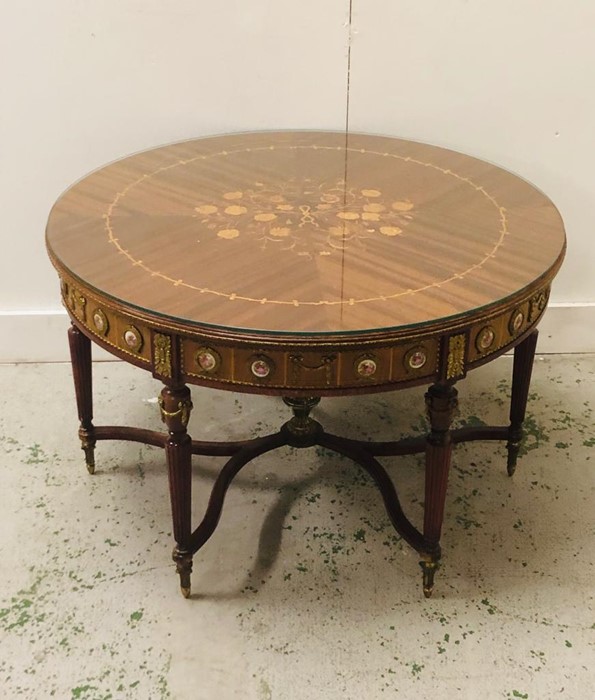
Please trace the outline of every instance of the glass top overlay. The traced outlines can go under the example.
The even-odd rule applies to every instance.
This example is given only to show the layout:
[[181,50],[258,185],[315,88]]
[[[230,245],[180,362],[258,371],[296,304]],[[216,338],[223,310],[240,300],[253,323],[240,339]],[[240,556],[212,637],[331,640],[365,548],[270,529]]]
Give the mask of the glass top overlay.
[[353,333],[425,325],[494,305],[518,293],[560,264],[565,244],[563,223],[550,199],[521,178],[483,161],[433,146],[384,137],[322,132],[262,132],[199,139],[154,149],[108,165],[79,181],[58,200],[50,215],[47,228],[48,250],[58,266],[120,304],[181,322],[263,333]]

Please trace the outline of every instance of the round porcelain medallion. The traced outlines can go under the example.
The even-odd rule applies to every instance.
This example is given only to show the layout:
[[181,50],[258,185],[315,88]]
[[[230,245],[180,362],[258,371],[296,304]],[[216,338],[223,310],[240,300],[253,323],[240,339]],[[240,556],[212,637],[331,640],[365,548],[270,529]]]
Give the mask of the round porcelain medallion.
[[407,362],[408,366],[412,369],[420,369],[425,365],[427,361],[427,357],[426,352],[422,349],[416,349],[408,354]]
[[258,378],[266,378],[271,372],[271,366],[268,361],[263,358],[258,358],[251,363],[250,368],[253,375]]
[[522,311],[516,310],[511,317],[509,329],[512,334],[516,334],[521,328],[523,324],[524,320],[524,315]]
[[130,347],[134,347],[138,342],[138,338],[135,332],[131,330],[127,330],[124,335],[124,337],[126,344]]
[[220,363],[220,357],[215,351],[209,348],[202,348],[195,354],[196,363],[203,372],[212,372],[217,368]]
[[495,338],[495,332],[492,327],[487,326],[480,331],[477,337],[477,342],[476,340],[477,347],[480,351],[484,351],[490,348],[494,342]]
[[368,358],[364,358],[358,362],[356,370],[359,375],[363,377],[369,377],[375,374],[377,369],[377,364],[374,359]]
[[136,327],[131,326],[124,331],[123,336],[124,342],[128,348],[137,352],[141,349],[143,343],[143,339],[141,334]]
[[104,313],[101,309],[96,309],[94,312],[92,317],[93,323],[97,331],[105,335],[108,329],[108,322],[107,318]]

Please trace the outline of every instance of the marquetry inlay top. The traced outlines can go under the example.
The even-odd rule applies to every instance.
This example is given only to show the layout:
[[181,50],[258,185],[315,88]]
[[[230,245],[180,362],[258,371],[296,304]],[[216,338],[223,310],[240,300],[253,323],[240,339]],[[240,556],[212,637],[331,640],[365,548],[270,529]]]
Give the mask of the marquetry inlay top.
[[262,133],[193,140],[134,155],[98,170],[77,183],[61,197],[52,210],[47,227],[48,248],[57,267],[119,304],[183,323],[265,332],[340,333],[419,326],[501,305],[524,292],[539,279],[553,276],[561,261],[565,243],[563,224],[557,211],[548,198],[525,181],[493,165],[447,150],[402,140],[352,134],[301,132]]

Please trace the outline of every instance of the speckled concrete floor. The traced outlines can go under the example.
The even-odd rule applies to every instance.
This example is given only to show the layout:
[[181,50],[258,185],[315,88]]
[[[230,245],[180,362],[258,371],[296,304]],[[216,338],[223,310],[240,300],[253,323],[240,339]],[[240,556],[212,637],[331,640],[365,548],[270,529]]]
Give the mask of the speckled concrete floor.
[[[527,424],[529,435],[517,475],[506,477],[503,447],[488,443],[459,446],[454,456],[443,538],[444,562],[432,600],[422,598],[417,556],[392,531],[374,486],[351,462],[320,450],[284,450],[265,456],[242,472],[230,491],[219,530],[195,558],[192,600],[182,599],[170,559],[172,544],[166,474],[161,450],[127,443],[100,443],[96,476],[86,475],[79,446],[68,365],[0,366],[3,403],[0,412],[0,593],[0,695],[4,698],[172,698],[182,700],[280,700],[406,698],[589,698],[595,687],[595,608],[593,539],[595,524],[595,433],[591,408],[595,400],[595,356],[558,356],[537,359]],[[385,439],[424,428],[422,389],[358,399],[325,400],[316,411],[316,417],[335,432]],[[191,431],[196,437],[237,439],[277,428],[288,412],[280,400],[195,389]],[[96,421],[161,428],[155,398],[159,386],[149,375],[122,363],[96,364]],[[505,357],[475,372],[460,386],[462,423],[505,419],[511,359]],[[388,460],[408,512],[418,522],[421,514],[422,472],[418,456]],[[197,459],[194,481],[196,523],[202,510],[219,460]]]

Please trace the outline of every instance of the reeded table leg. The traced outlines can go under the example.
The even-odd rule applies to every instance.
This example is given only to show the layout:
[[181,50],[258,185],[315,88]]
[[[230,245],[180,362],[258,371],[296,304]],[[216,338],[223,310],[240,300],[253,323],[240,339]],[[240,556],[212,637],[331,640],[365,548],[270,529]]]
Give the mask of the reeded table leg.
[[176,387],[163,387],[159,402],[163,421],[167,426],[169,435],[165,443],[165,448],[167,461],[174,534],[176,545],[173,552],[173,556],[180,579],[181,592],[188,599],[191,589],[192,554],[190,546],[191,526],[191,469],[192,441],[186,430],[192,407],[190,392],[189,388],[183,385]]
[[78,415],[80,423],[79,434],[82,448],[85,452],[86,464],[89,473],[93,474],[95,470],[94,451],[96,442],[92,420],[93,416],[92,375],[91,342],[76,326],[71,325],[68,332],[72,369],[75,387]]
[[434,384],[425,395],[426,404],[431,427],[426,444],[425,499],[423,536],[424,550],[424,558],[420,563],[423,573],[423,590],[426,598],[432,595],[435,573],[438,567],[441,554],[440,541],[452,448],[450,428],[458,404],[456,388],[448,384]]
[[510,423],[507,447],[508,454],[507,465],[508,474],[512,476],[516,470],[517,460],[523,436],[523,424],[525,416],[538,333],[536,329],[521,343],[515,347],[514,355],[512,389],[511,396]]

